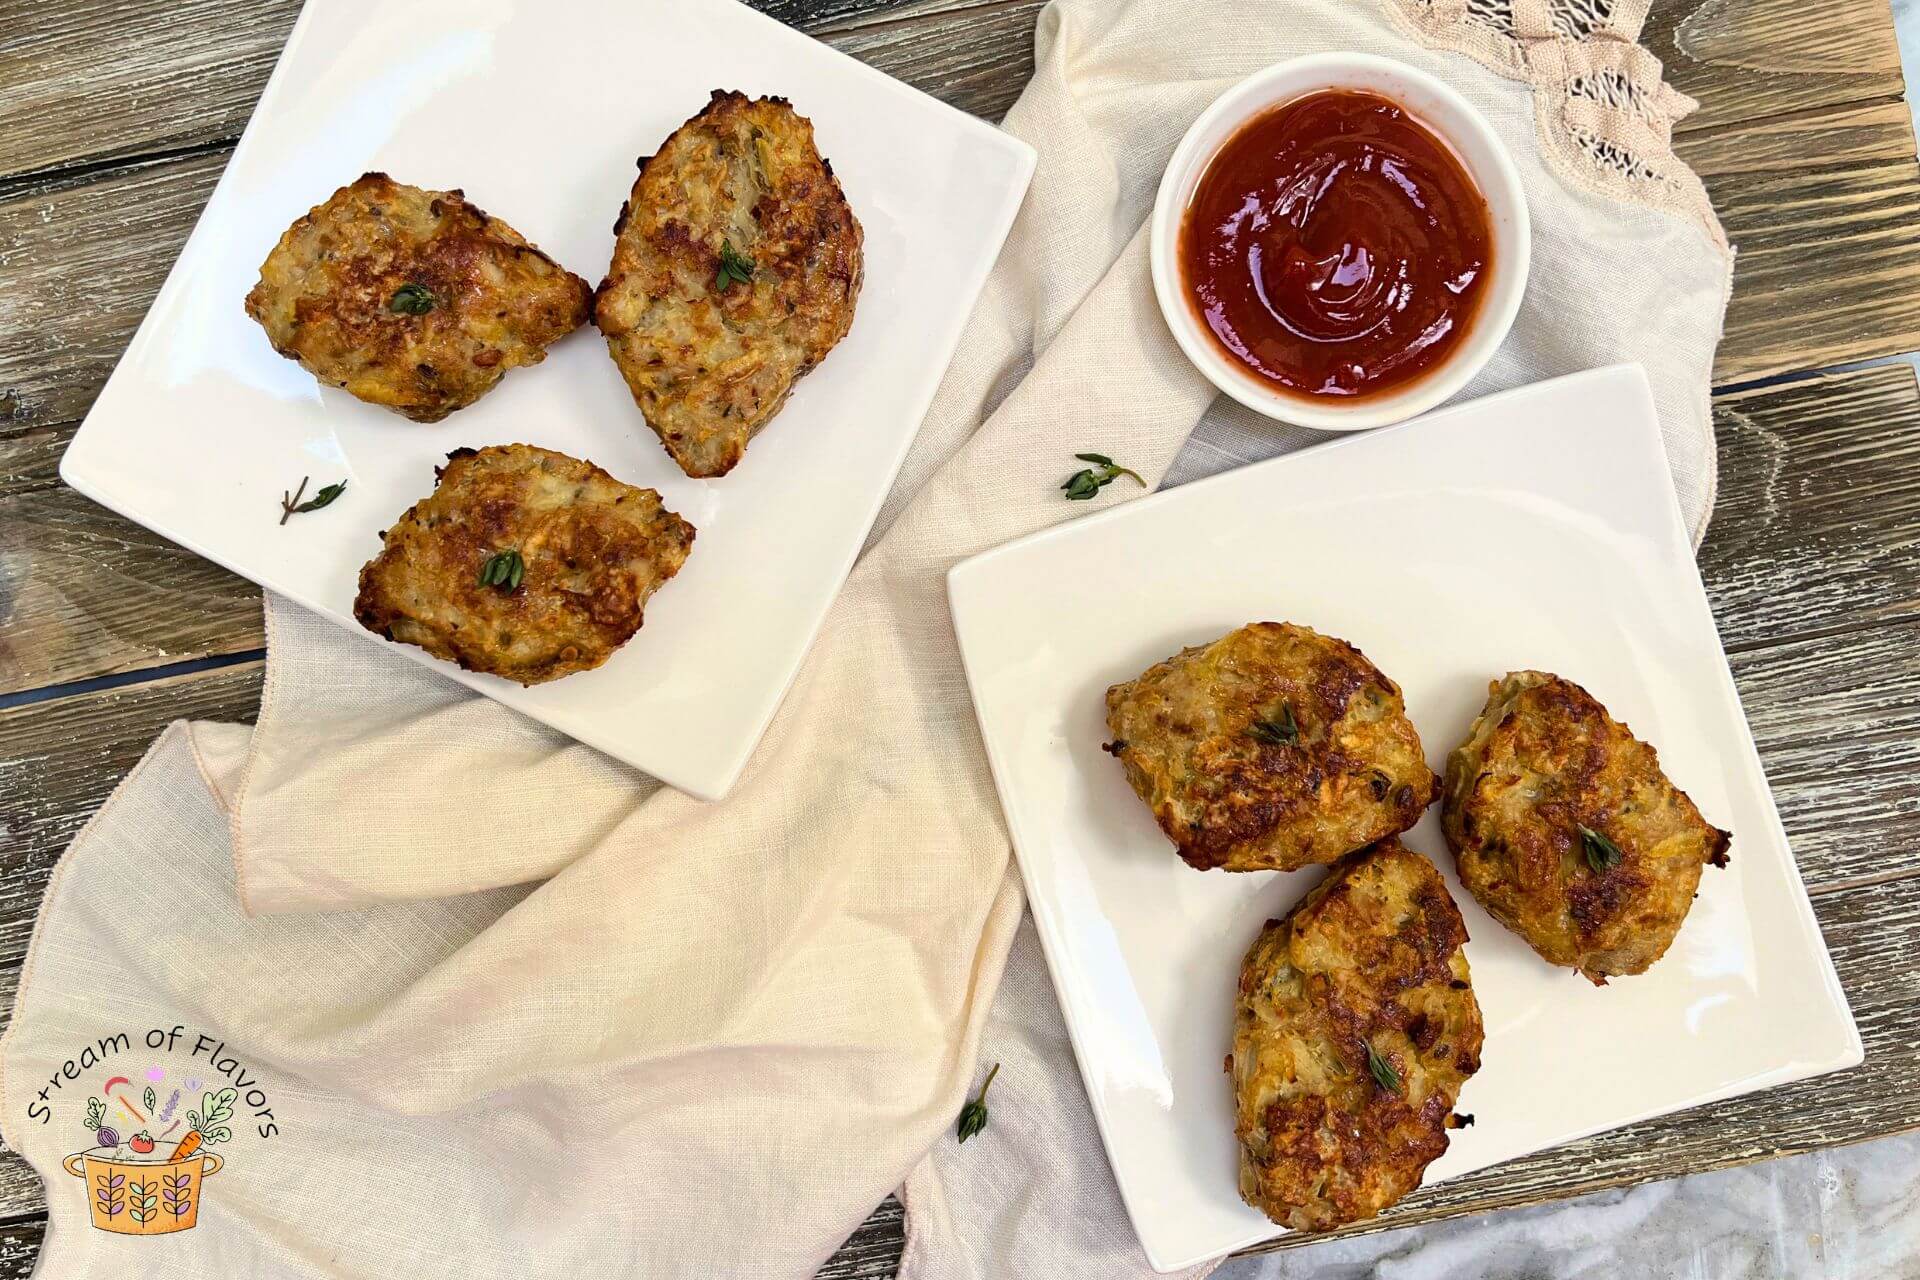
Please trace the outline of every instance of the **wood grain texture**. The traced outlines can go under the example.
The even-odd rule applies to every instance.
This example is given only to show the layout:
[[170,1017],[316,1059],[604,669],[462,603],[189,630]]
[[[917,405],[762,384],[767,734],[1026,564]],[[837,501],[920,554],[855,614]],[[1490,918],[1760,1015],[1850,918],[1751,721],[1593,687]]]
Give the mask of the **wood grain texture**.
[[1898,101],[1793,115],[1685,136],[1677,149],[1703,179],[1727,233],[1737,249],[1734,286],[1715,369],[1716,383],[1727,384],[1909,351],[1920,345],[1920,171],[1908,108]]
[[903,1208],[896,1199],[890,1197],[885,1200],[817,1274],[817,1280],[888,1280],[895,1275],[904,1242],[905,1222]]
[[[1805,880],[1816,895],[1892,876],[1920,874],[1920,797],[1910,783],[1920,765],[1920,618],[1895,626],[1867,627],[1751,649],[1734,656],[1735,677]],[[249,663],[0,710],[0,793],[10,797],[0,837],[0,967],[18,962],[49,870],[67,843],[166,723],[178,718],[251,721],[257,701],[261,664]]]
[[1725,645],[1733,651],[1864,622],[1883,622],[1920,615],[1920,393],[1912,366],[1904,364],[1832,375],[1722,396],[1713,401],[1721,476],[1712,522],[1698,558]]
[[[1725,642],[1733,650],[1920,614],[1920,396],[1910,367],[1901,366],[1823,377],[1716,400],[1722,474],[1716,518],[1700,559]],[[262,646],[258,589],[58,486],[54,467],[72,426],[59,426],[0,440],[0,693],[214,655],[247,652]]]
[[[35,0],[0,0],[0,119],[58,119],[64,127],[0,132],[0,182],[34,171],[107,161],[231,140],[239,135],[298,13],[298,0],[179,0],[90,0],[54,5]],[[1656,0],[1642,39],[1663,60],[1674,83],[1703,104],[1681,127],[1692,132],[1731,122],[1900,96],[1902,78],[1885,0],[1841,0],[1822,6],[1815,21],[1801,0]],[[837,32],[983,7],[970,0],[760,0],[756,6],[788,23],[817,32]],[[1039,0],[1015,0],[1029,33]],[[974,23],[952,19],[943,28],[958,33]],[[928,31],[923,44],[938,44],[941,31]]]
[[27,690],[72,680],[257,649],[262,646],[260,591],[255,585],[62,487],[0,500],[0,693]]
[[1733,123],[1801,111],[1896,98],[1903,93],[1902,68],[1887,0],[1857,0],[1810,9],[1804,0],[1654,0],[1640,39],[1662,61],[1669,82],[1698,101],[1699,109],[1680,123],[1679,132],[1695,132]]
[[[1920,174],[1905,110],[1896,103],[1758,123],[1690,137],[1683,151],[1701,169],[1741,254],[1718,374],[1722,382],[1861,359],[1920,344]],[[94,174],[87,183],[28,188],[0,205],[0,434],[70,422],[82,416],[147,307],[224,166],[224,151]],[[962,107],[993,113],[1003,110],[1030,69],[1032,2],[1021,0],[941,17],[906,19],[849,30],[833,37],[861,57],[910,81],[936,87]],[[959,24],[935,40],[923,28],[943,19]]]
[[[38,0],[0,0],[0,120],[56,120],[60,128],[0,129],[0,187],[34,174],[234,141],[243,129],[300,11],[300,0],[80,0],[55,5]],[[913,29],[916,19],[943,18],[974,7],[993,7],[994,0],[755,0],[754,7],[839,45],[841,35],[869,26],[905,27],[912,31],[915,60],[940,43],[936,32]],[[944,28],[958,33],[972,24],[950,18]],[[878,43],[885,49],[903,46],[897,39]]]
[[31,1276],[46,1230],[44,1219],[36,1217],[0,1224],[0,1278],[11,1280]]
[[[10,970],[22,961],[48,875],[73,837],[168,724],[179,718],[251,722],[257,710],[263,665],[256,661],[224,668],[0,710],[0,794],[8,798],[0,824],[0,970]],[[0,1218],[10,1211],[0,1202]],[[11,1009],[10,997],[0,1009]]]

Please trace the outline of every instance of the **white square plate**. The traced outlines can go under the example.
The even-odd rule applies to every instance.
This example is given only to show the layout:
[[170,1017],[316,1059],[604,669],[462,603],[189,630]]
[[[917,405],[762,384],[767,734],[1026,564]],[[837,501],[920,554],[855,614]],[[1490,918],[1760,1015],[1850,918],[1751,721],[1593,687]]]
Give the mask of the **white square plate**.
[[1184,866],[1102,747],[1105,689],[1179,650],[1254,620],[1292,620],[1353,642],[1399,684],[1434,767],[1463,739],[1493,677],[1521,667],[1555,671],[1582,684],[1659,751],[1667,772],[1732,839],[1730,869],[1711,870],[1672,951],[1648,973],[1599,988],[1542,961],[1460,890],[1433,810],[1405,839],[1445,871],[1471,933],[1468,954],[1487,1027],[1482,1070],[1465,1087],[1460,1106],[1478,1117],[1427,1174],[1431,1182],[1670,1111],[1857,1064],[1863,1051],[1770,796],[1680,519],[1644,374],[1624,365],[1539,384],[1142,499],[983,554],[953,569],[949,593],[979,718],[1039,931],[1096,1116],[1129,1212],[1152,1264],[1172,1270],[1281,1234],[1239,1198],[1230,1082],[1224,1071],[1239,964],[1266,919],[1282,915],[1323,873],[1198,873]]
[[[602,668],[531,689],[457,669],[407,645],[396,650],[696,796],[716,799],[731,786],[770,719],[857,553],[927,408],[1028,185],[1035,154],[1023,143],[731,0],[490,0],[309,0],[223,177],[157,300],[63,460],[62,478],[92,499],[364,635],[350,617],[359,567],[380,548],[376,534],[433,487],[433,466],[455,448],[525,441],[596,461],[621,480],[655,489],[699,531],[688,565],[648,606],[645,628]],[[458,187],[591,283],[607,271],[614,221],[635,175],[634,163],[707,102],[715,87],[786,97],[809,119],[865,231],[865,281],[850,334],[796,390],[729,477],[704,482],[681,475],[639,415],[598,333],[588,327],[557,344],[544,364],[512,372],[479,404],[421,426],[326,387],[274,351],[241,306],[265,256],[291,221],[369,169],[427,188]],[[278,526],[281,493],[309,474],[312,490],[345,477],[350,487],[333,507]]]

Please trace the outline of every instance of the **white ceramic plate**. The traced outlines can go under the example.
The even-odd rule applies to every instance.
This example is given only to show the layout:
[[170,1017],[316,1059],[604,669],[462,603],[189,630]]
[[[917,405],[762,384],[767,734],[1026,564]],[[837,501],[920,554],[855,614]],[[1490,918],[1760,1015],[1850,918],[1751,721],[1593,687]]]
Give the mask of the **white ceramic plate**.
[[1406,839],[1445,871],[1473,938],[1467,949],[1488,1031],[1481,1069],[1459,1104],[1478,1118],[1427,1173],[1431,1182],[1662,1113],[1857,1064],[1863,1051],[1774,808],[1681,522],[1643,372],[1626,365],[1559,379],[1176,489],[1017,542],[962,563],[949,577],[954,617],[996,781],[1084,1080],[1128,1210],[1154,1266],[1173,1270],[1280,1234],[1237,1196],[1231,1086],[1224,1070],[1239,963],[1266,918],[1282,915],[1323,873],[1199,873],[1185,867],[1105,753],[1104,691],[1160,659],[1253,620],[1292,620],[1353,642],[1400,684],[1434,767],[1466,734],[1493,677],[1519,667],[1551,670],[1580,682],[1659,751],[1664,767],[1712,821],[1733,831],[1730,869],[1709,870],[1674,948],[1648,973],[1599,988],[1543,962],[1460,890],[1433,811]]
[[[624,481],[654,488],[699,531],[688,565],[649,605],[644,629],[602,668],[532,689],[459,671],[407,645],[395,649],[694,795],[715,799],[729,789],[766,726],[862,543],[934,393],[1029,181],[1035,157],[1027,145],[731,0],[549,0],[533,5],[500,0],[312,0],[303,11],[247,131],[169,279],[62,462],[62,478],[89,497],[350,628],[358,568],[380,548],[376,533],[433,487],[433,466],[454,448],[524,441],[592,459]],[[511,372],[489,396],[436,425],[418,425],[327,388],[274,351],[241,307],[263,259],[289,222],[368,169],[428,188],[457,187],[592,283],[606,273],[614,224],[636,166],[719,88],[785,96],[811,121],[865,231],[866,278],[850,335],[807,377],[729,477],[692,481],[673,466],[633,404],[599,334],[589,327],[558,343],[543,365]],[[350,487],[333,507],[278,526],[280,494],[309,474],[315,488],[346,477]]]

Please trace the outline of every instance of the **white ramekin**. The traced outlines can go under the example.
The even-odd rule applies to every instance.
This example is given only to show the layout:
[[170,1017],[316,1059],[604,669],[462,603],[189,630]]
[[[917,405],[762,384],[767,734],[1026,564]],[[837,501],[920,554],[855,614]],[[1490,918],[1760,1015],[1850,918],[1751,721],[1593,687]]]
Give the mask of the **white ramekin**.
[[[1151,273],[1160,308],[1183,353],[1222,391],[1255,411],[1276,419],[1324,430],[1362,430],[1402,421],[1436,406],[1456,393],[1483,367],[1505,337],[1520,306],[1529,269],[1531,224],[1519,176],[1501,141],[1478,111],[1446,84],[1405,64],[1368,54],[1330,53],[1299,57],[1256,72],[1221,95],[1194,122],[1172,154],[1157,194],[1150,234]],[[1275,106],[1325,88],[1376,91],[1402,105],[1455,149],[1487,201],[1494,232],[1493,267],[1486,291],[1466,337],[1445,361],[1398,389],[1350,400],[1302,395],[1279,389],[1224,353],[1201,321],[1182,282],[1178,251],[1179,228],[1198,181],[1218,149],[1248,120]]]

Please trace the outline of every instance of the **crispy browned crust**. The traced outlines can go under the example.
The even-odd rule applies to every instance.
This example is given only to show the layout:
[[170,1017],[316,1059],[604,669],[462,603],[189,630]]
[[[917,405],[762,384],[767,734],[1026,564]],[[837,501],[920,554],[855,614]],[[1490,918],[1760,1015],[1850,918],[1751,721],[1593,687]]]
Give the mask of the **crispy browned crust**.
[[[593,464],[545,449],[517,444],[451,453],[433,494],[413,506],[383,535],[384,549],[362,569],[354,613],[361,625],[389,639],[418,645],[440,658],[529,685],[599,666],[641,627],[645,603],[685,562],[696,532],[690,524],[662,506],[657,492],[624,484]],[[518,550],[525,570],[517,590],[479,582],[481,569],[497,552]]]
[[[1488,701],[1468,738],[1448,759],[1443,826],[1465,888],[1492,914],[1552,963],[1573,967],[1593,981],[1645,971],[1667,951],[1691,907],[1704,864],[1726,865],[1730,835],[1705,821],[1691,800],[1664,776],[1654,748],[1636,738],[1582,687],[1552,674],[1523,670],[1491,683]],[[1623,854],[1619,864],[1597,870],[1584,849],[1581,825],[1609,839]]]
[[[1236,1091],[1236,1134],[1241,1146],[1240,1191],[1247,1202],[1288,1228],[1314,1232],[1373,1216],[1419,1185],[1426,1166],[1445,1152],[1459,1090],[1478,1069],[1485,1031],[1463,950],[1467,929],[1439,874],[1426,859],[1390,839],[1344,860],[1283,920],[1270,922],[1248,953],[1241,973],[1233,1048],[1228,1064]],[[1369,1048],[1398,1081],[1392,1089],[1370,1069]]]
[[[647,158],[615,225],[616,245],[608,275],[597,291],[594,315],[637,405],[674,460],[692,477],[722,476],[741,460],[748,442],[782,407],[795,381],[816,366],[849,330],[862,278],[862,231],[827,161],[817,152],[811,124],[779,97],[750,100],[740,93],[716,90],[706,108],[686,122]],[[723,242],[753,263],[751,281],[717,288]]]
[[[395,182],[384,173],[368,173],[292,224],[262,265],[260,280],[246,298],[246,312],[263,326],[278,353],[300,362],[321,381],[420,422],[434,422],[482,397],[511,368],[542,361],[548,346],[587,321],[591,294],[585,281],[560,267],[511,227],[467,202],[460,191],[429,191]],[[417,284],[433,295],[434,309],[420,315],[395,312],[390,304],[400,288]]]
[[[1262,622],[1245,626],[1208,645],[1189,648],[1106,693],[1109,750],[1124,764],[1129,781],[1188,864],[1198,869],[1261,870],[1325,863],[1412,826],[1435,797],[1438,782],[1405,711],[1400,689],[1351,645],[1293,624]],[[1296,742],[1262,741],[1256,725],[1283,719],[1289,711],[1297,729]]]

